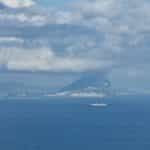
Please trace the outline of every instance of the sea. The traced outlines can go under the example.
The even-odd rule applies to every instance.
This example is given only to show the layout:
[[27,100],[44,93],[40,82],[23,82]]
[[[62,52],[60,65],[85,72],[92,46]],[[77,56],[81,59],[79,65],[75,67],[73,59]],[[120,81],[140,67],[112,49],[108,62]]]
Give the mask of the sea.
[[[90,98],[82,98],[60,97],[6,97],[0,98],[0,150],[150,150],[150,96],[145,96],[141,95],[135,96],[131,96],[120,96],[108,97],[104,99]],[[98,100],[99,103],[104,103],[108,105],[107,107],[91,107],[90,104],[94,103]]]

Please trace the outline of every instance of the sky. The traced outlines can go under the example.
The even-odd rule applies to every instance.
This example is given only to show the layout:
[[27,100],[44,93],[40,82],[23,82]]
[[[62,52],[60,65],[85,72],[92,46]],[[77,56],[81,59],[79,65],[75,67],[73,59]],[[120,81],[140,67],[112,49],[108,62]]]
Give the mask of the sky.
[[149,90],[150,68],[150,40],[150,17],[149,13],[150,7],[150,2],[146,0],[82,0],[78,1],[68,0],[61,0],[57,1],[51,0],[0,0],[0,69],[2,73],[7,71],[10,73],[14,71],[21,72],[25,71],[37,73],[40,72],[55,73],[60,74],[65,72],[79,74],[85,72],[97,71],[101,72],[104,71],[115,87],[129,89],[131,88],[136,89]]
[[58,0],[60,1],[56,0],[58,1],[54,0],[37,0],[37,2],[41,5],[45,7],[60,7],[58,8],[63,7],[72,1],[74,0]]

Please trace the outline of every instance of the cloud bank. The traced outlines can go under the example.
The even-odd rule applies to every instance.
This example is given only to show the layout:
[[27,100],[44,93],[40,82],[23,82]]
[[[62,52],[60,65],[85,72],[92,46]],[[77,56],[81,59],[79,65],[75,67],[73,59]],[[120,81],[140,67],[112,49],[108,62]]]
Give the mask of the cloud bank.
[[100,68],[102,68],[101,69],[110,65],[111,64],[106,64],[106,62],[102,60],[100,64],[99,61],[95,60],[89,60],[85,58],[84,59],[80,58],[65,56],[64,57],[56,56],[51,49],[44,48],[40,49],[32,49],[28,50],[24,49],[16,49],[1,48],[0,53],[0,61],[1,67],[5,67],[9,70],[18,70],[23,71],[27,70],[36,71],[63,71],[70,72],[68,71],[82,72],[82,71],[90,69],[91,70],[96,70]]
[[[150,19],[149,11],[150,7],[150,2],[146,0],[143,1],[137,0],[128,1],[124,0],[91,0],[74,3],[64,10],[56,9],[51,9],[41,8],[37,6],[31,9],[30,6],[33,6],[34,2],[29,0],[23,1],[16,0],[13,2],[8,0],[6,1],[1,0],[0,2],[11,8],[16,8],[14,9],[0,10],[0,65],[10,70],[31,70],[42,71],[40,70],[49,71],[70,71],[79,72],[91,70],[112,69],[116,69],[123,68],[127,71],[132,70],[132,68],[137,68],[136,73],[150,64],[149,38],[150,26],[149,27]],[[26,9],[16,9],[26,7]]]

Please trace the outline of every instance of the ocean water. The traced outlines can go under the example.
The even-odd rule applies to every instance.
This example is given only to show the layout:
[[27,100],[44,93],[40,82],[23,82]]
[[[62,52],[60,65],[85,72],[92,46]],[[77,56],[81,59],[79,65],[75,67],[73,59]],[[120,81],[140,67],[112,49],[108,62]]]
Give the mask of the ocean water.
[[0,150],[150,150],[150,96],[122,96],[118,97],[107,98],[102,101],[108,104],[108,107],[100,108],[89,107],[88,103],[89,105],[97,100],[93,98],[41,98],[43,97],[35,98],[9,98],[5,98],[1,99],[0,104]]

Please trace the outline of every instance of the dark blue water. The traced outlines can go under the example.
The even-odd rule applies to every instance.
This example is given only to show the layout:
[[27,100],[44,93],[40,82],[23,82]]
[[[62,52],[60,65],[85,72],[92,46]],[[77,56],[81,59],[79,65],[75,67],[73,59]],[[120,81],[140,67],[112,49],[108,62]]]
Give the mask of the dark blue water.
[[150,150],[150,97],[146,96],[128,96],[124,97],[119,97],[109,98],[104,101],[110,105],[105,108],[92,108],[87,105],[96,101],[93,99],[78,99],[60,98],[56,98],[18,99],[3,99],[0,103],[0,150]]

